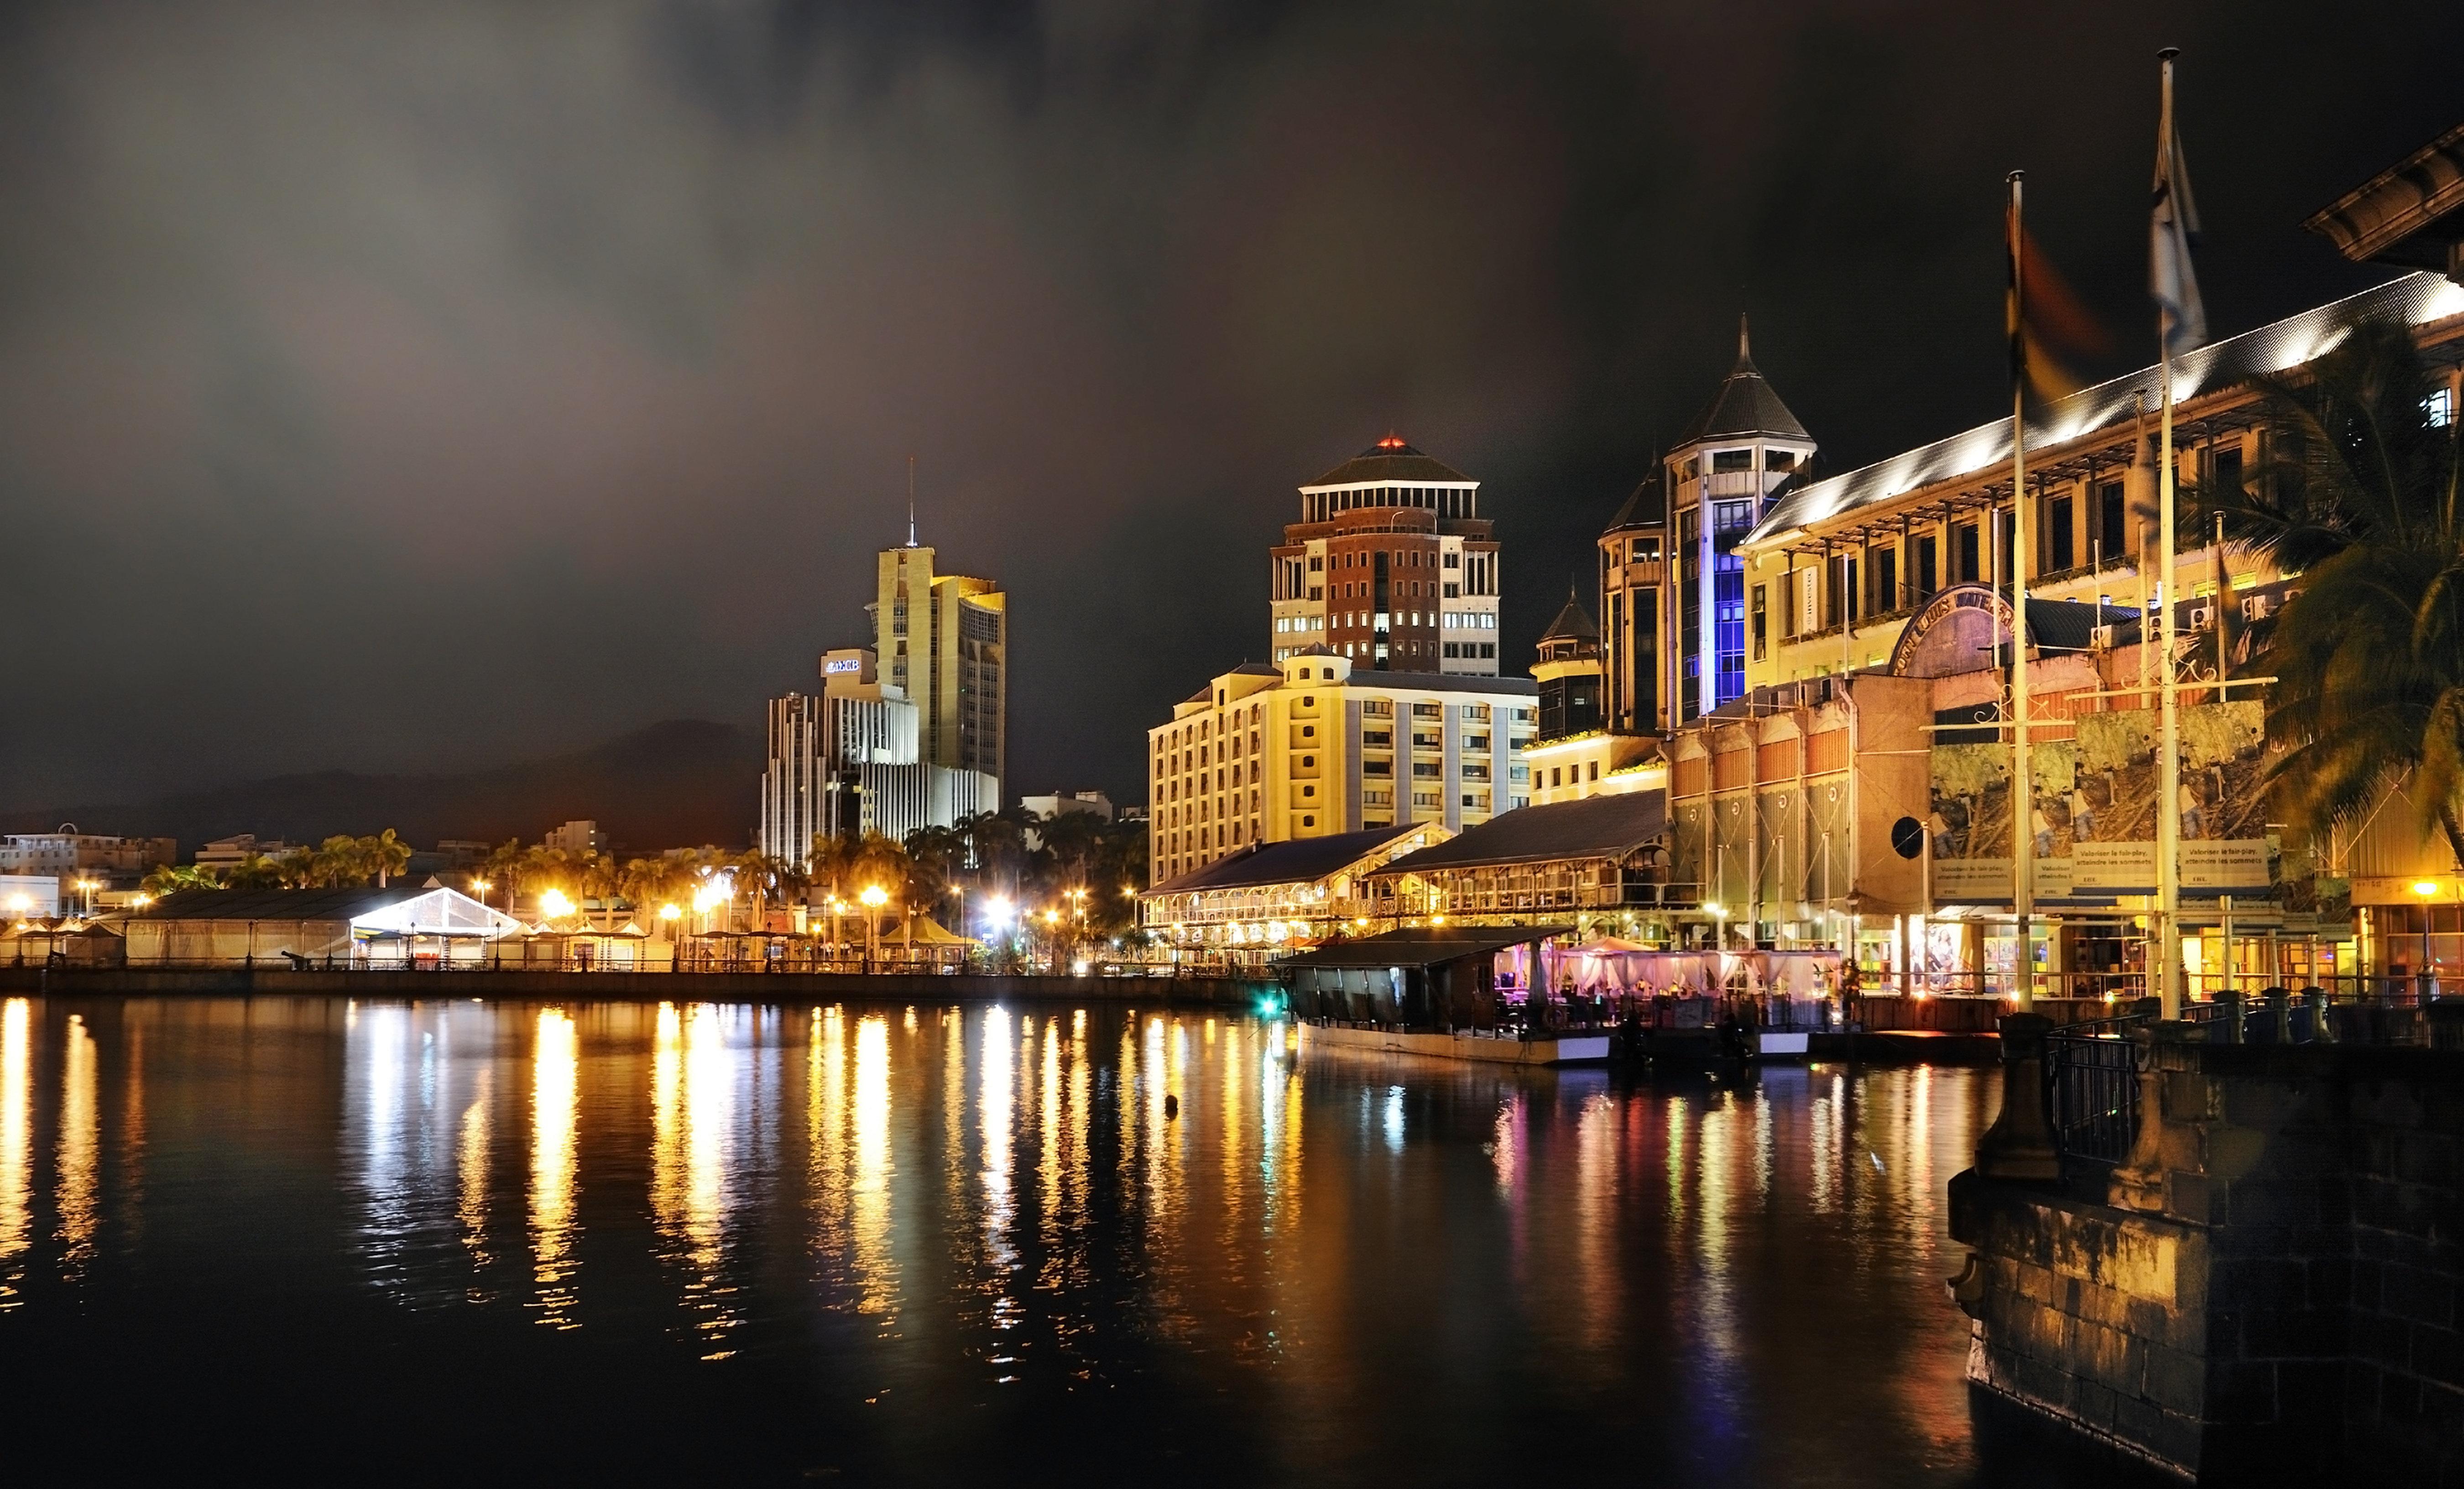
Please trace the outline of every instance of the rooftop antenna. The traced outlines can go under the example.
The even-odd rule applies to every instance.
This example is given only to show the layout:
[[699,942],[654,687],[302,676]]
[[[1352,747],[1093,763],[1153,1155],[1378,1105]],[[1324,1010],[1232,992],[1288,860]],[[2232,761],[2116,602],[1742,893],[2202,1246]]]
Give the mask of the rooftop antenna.
[[915,457],[912,452],[908,458],[909,548],[918,546],[915,512]]

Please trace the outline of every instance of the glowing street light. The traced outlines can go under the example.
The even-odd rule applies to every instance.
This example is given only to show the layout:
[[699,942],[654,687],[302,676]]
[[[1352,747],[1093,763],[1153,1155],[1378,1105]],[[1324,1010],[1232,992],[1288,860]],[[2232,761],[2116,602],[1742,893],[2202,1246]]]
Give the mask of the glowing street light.
[[560,889],[551,887],[540,894],[539,905],[542,920],[554,920],[567,917],[575,913],[575,904]]
[[485,907],[487,894],[493,887],[492,882],[483,878],[475,878],[471,883],[472,888],[475,891],[483,908]]
[[861,892],[858,898],[867,909],[868,948],[866,965],[867,974],[873,971],[878,950],[878,912],[889,899],[888,891],[878,885],[869,885]]

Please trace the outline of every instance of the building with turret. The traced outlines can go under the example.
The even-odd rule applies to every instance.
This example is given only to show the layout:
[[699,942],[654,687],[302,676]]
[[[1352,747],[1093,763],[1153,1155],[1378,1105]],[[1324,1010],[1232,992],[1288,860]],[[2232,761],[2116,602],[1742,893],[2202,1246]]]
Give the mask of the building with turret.
[[1498,674],[1499,553],[1490,522],[1479,515],[1479,482],[1391,435],[1300,489],[1301,521],[1286,526],[1282,543],[1270,550],[1272,569],[1270,654],[1278,663],[1320,644],[1362,670],[1492,676]]
[[1607,714],[1616,728],[1664,734],[1744,694],[1749,658],[1757,646],[1769,647],[1770,615],[1752,610],[1737,543],[1759,524],[1784,490],[1801,482],[1817,446],[1754,364],[1746,325],[1741,318],[1737,361],[1711,400],[1661,459],[1657,476],[1639,487],[1600,538],[1604,607],[1610,622],[1602,640]]
[[1604,663],[1600,630],[1577,598],[1573,595],[1540,640],[1532,671],[1537,685],[1537,730],[1525,755],[1534,804],[1646,790],[1665,790],[1666,775],[1655,736],[1613,727],[1603,714]]

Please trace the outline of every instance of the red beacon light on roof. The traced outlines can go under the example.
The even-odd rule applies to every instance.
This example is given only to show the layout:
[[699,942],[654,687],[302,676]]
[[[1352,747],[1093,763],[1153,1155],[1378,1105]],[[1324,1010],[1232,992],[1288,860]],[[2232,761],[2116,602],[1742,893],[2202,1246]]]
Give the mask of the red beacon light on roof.
[[1376,442],[1375,448],[1382,449],[1398,449],[1407,448],[1406,441],[1397,434],[1391,433]]

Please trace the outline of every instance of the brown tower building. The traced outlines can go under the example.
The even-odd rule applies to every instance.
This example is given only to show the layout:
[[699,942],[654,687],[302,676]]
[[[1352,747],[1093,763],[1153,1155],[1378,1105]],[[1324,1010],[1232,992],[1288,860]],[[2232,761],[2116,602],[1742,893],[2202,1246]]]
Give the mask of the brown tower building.
[[1494,676],[1498,673],[1499,556],[1490,522],[1478,514],[1478,482],[1391,435],[1300,490],[1302,520],[1286,527],[1283,544],[1273,549],[1272,655],[1277,663],[1320,644],[1363,670]]

